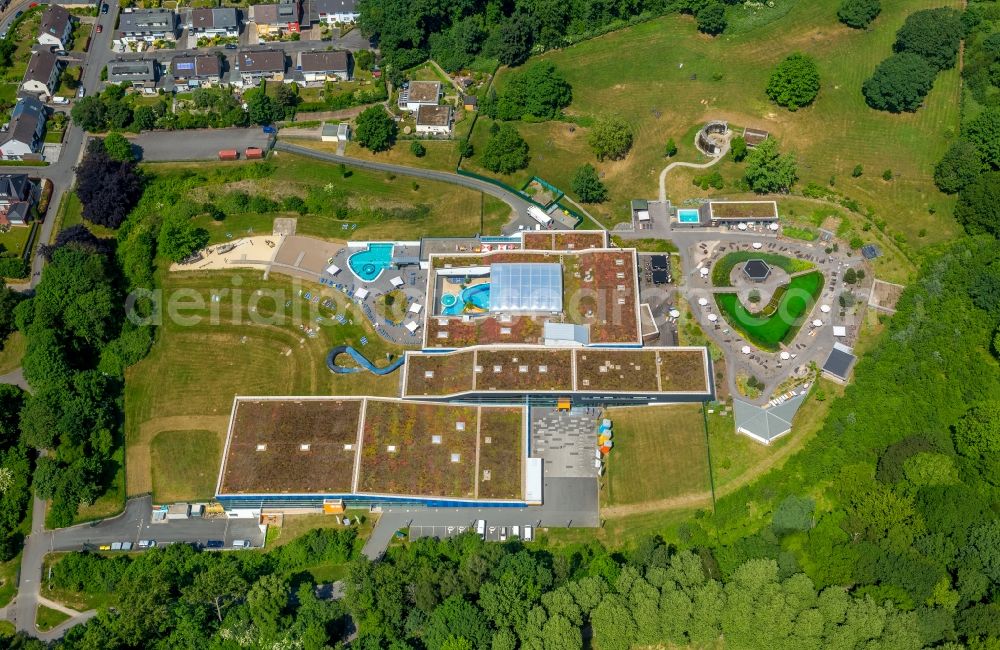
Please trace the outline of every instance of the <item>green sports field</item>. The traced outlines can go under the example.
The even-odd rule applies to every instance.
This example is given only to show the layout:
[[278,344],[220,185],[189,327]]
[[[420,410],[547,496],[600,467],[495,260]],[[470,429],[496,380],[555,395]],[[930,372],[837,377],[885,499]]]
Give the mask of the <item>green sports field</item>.
[[[536,58],[553,62],[573,86],[573,102],[566,112],[584,122],[611,110],[634,123],[634,149],[624,161],[596,163],[586,144],[586,127],[563,122],[516,125],[531,147],[531,166],[505,179],[515,186],[534,173],[566,189],[577,165],[593,161],[610,189],[610,201],[593,209],[610,223],[627,220],[629,199],[656,197],[664,143],[672,136],[680,149],[674,160],[698,161],[693,144],[693,133],[708,119],[724,119],[734,125],[766,129],[798,157],[799,189],[810,181],[827,186],[833,176],[836,190],[861,203],[916,247],[943,241],[958,231],[950,215],[952,200],[938,192],[932,182],[933,167],[949,144],[948,135],[957,131],[959,119],[959,72],[953,69],[940,74],[922,109],[913,114],[895,115],[868,109],[859,88],[880,61],[890,55],[895,33],[908,14],[920,9],[960,3],[937,0],[884,0],[882,13],[869,30],[851,30],[836,21],[837,0],[816,0],[812,2],[780,3],[773,11],[787,13],[770,22],[713,38],[698,33],[690,16],[670,15]],[[816,57],[823,85],[814,105],[792,113],[771,103],[763,93],[772,66],[796,50]],[[668,177],[668,196],[674,203],[719,192],[699,190],[690,180],[697,172],[683,170]],[[734,198],[733,182],[742,172],[742,166],[726,162],[717,166],[728,183],[721,193]],[[479,120],[473,140],[479,152],[487,136],[488,120]],[[895,179],[889,183],[880,178],[884,169],[892,169]],[[864,175],[852,179],[851,170],[861,163]]]
[[787,285],[776,292],[777,304],[768,306],[760,313],[751,313],[743,304],[735,293],[716,294],[715,299],[719,309],[729,323],[755,345],[766,350],[776,350],[780,344],[789,342],[796,334],[804,317],[819,295],[823,286],[823,275],[817,271],[794,276]]

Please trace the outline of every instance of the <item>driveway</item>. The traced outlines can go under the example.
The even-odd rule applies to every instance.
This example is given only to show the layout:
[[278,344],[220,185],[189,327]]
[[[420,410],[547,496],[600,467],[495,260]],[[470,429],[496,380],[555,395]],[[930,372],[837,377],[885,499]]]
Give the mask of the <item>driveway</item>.
[[150,131],[131,138],[131,142],[139,148],[141,159],[146,162],[218,160],[219,151],[226,149],[237,149],[242,160],[246,147],[268,148],[269,137],[260,127],[248,128],[207,129],[178,132]]

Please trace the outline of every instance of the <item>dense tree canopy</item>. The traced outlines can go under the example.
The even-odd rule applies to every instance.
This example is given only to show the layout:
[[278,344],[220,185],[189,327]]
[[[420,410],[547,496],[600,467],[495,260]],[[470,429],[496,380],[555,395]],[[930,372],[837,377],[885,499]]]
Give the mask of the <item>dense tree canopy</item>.
[[209,232],[203,228],[196,226],[190,219],[177,216],[172,216],[164,221],[161,227],[158,242],[158,252],[174,262],[179,262],[207,245],[210,237]]
[[976,146],[966,140],[956,140],[949,148],[940,162],[935,166],[934,179],[937,186],[941,191],[950,194],[956,193],[970,183],[974,181],[985,168],[982,156]]
[[605,116],[600,118],[591,129],[588,138],[588,143],[599,161],[607,159],[615,160],[624,159],[633,145],[633,129],[631,124],[623,118],[616,116]]
[[83,206],[83,218],[93,223],[112,228],[118,228],[142,195],[143,178],[134,161],[118,161],[109,155],[100,139],[93,139],[89,143],[81,164],[77,168],[77,185],[76,192]]
[[559,110],[569,105],[572,99],[572,89],[552,63],[542,62],[528,67],[524,70],[512,73],[496,97],[493,114],[489,116],[504,120],[516,120],[524,118],[550,119],[556,116]]
[[114,132],[106,136],[103,141],[104,147],[108,155],[114,160],[124,162],[133,161],[135,158],[131,142],[118,132]]
[[983,161],[994,169],[1000,168],[1000,109],[994,108],[987,108],[966,124],[962,137],[974,146]]
[[360,145],[374,152],[385,151],[392,147],[395,142],[397,131],[396,123],[380,104],[365,109],[357,118],[353,137]]
[[608,193],[607,189],[601,180],[595,168],[589,163],[578,168],[572,181],[571,188],[584,203],[599,203],[606,200]]
[[530,159],[528,146],[515,127],[508,123],[503,123],[491,136],[484,148],[481,157],[481,162],[485,168],[497,173],[508,174],[526,167]]
[[965,228],[968,232],[974,234],[989,233],[995,236],[1000,236],[1000,172],[993,171],[979,176],[960,191],[958,202],[955,209],[955,217]]
[[895,52],[909,52],[923,57],[938,70],[952,68],[955,64],[964,30],[960,11],[949,7],[942,7],[933,9],[922,10],[910,14],[898,32],[894,46]]
[[843,0],[838,9],[837,15],[840,21],[846,25],[853,28],[858,29],[866,28],[869,24],[875,20],[881,11],[881,4],[880,0]]
[[893,55],[880,63],[875,70],[872,76],[865,81],[861,89],[869,106],[876,109],[892,112],[916,111],[932,88],[937,71],[931,63],[921,56],[908,51]]
[[815,62],[811,57],[800,53],[795,53],[783,60],[772,72],[766,90],[768,97],[779,105],[794,110],[811,104],[819,92],[820,86],[819,72]]
[[19,302],[23,299],[23,295],[7,287],[2,278],[0,278],[0,350],[2,350],[7,337],[15,330],[15,322],[14,311]]
[[754,148],[746,157],[746,168],[743,176],[753,192],[762,193],[787,191],[797,179],[796,162],[792,154],[780,154],[777,141],[773,138],[768,138]]
[[708,0],[695,14],[698,31],[712,35],[717,35],[723,32],[727,26],[726,10],[722,2],[715,0]]

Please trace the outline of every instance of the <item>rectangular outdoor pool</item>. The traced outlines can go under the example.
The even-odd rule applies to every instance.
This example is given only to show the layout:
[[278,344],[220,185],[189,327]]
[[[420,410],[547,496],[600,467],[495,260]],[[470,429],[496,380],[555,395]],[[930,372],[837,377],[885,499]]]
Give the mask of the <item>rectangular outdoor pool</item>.
[[688,224],[695,224],[700,222],[700,214],[698,209],[677,209],[677,219],[679,223]]

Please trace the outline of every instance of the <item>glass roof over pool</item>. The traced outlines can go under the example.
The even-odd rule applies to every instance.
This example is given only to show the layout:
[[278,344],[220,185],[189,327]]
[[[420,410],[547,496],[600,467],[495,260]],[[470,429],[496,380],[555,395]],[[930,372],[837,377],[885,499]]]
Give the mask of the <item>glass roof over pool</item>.
[[505,311],[516,312],[538,311],[551,312],[562,312],[562,266],[557,263],[497,263],[490,266],[490,295],[489,308],[491,312]]

